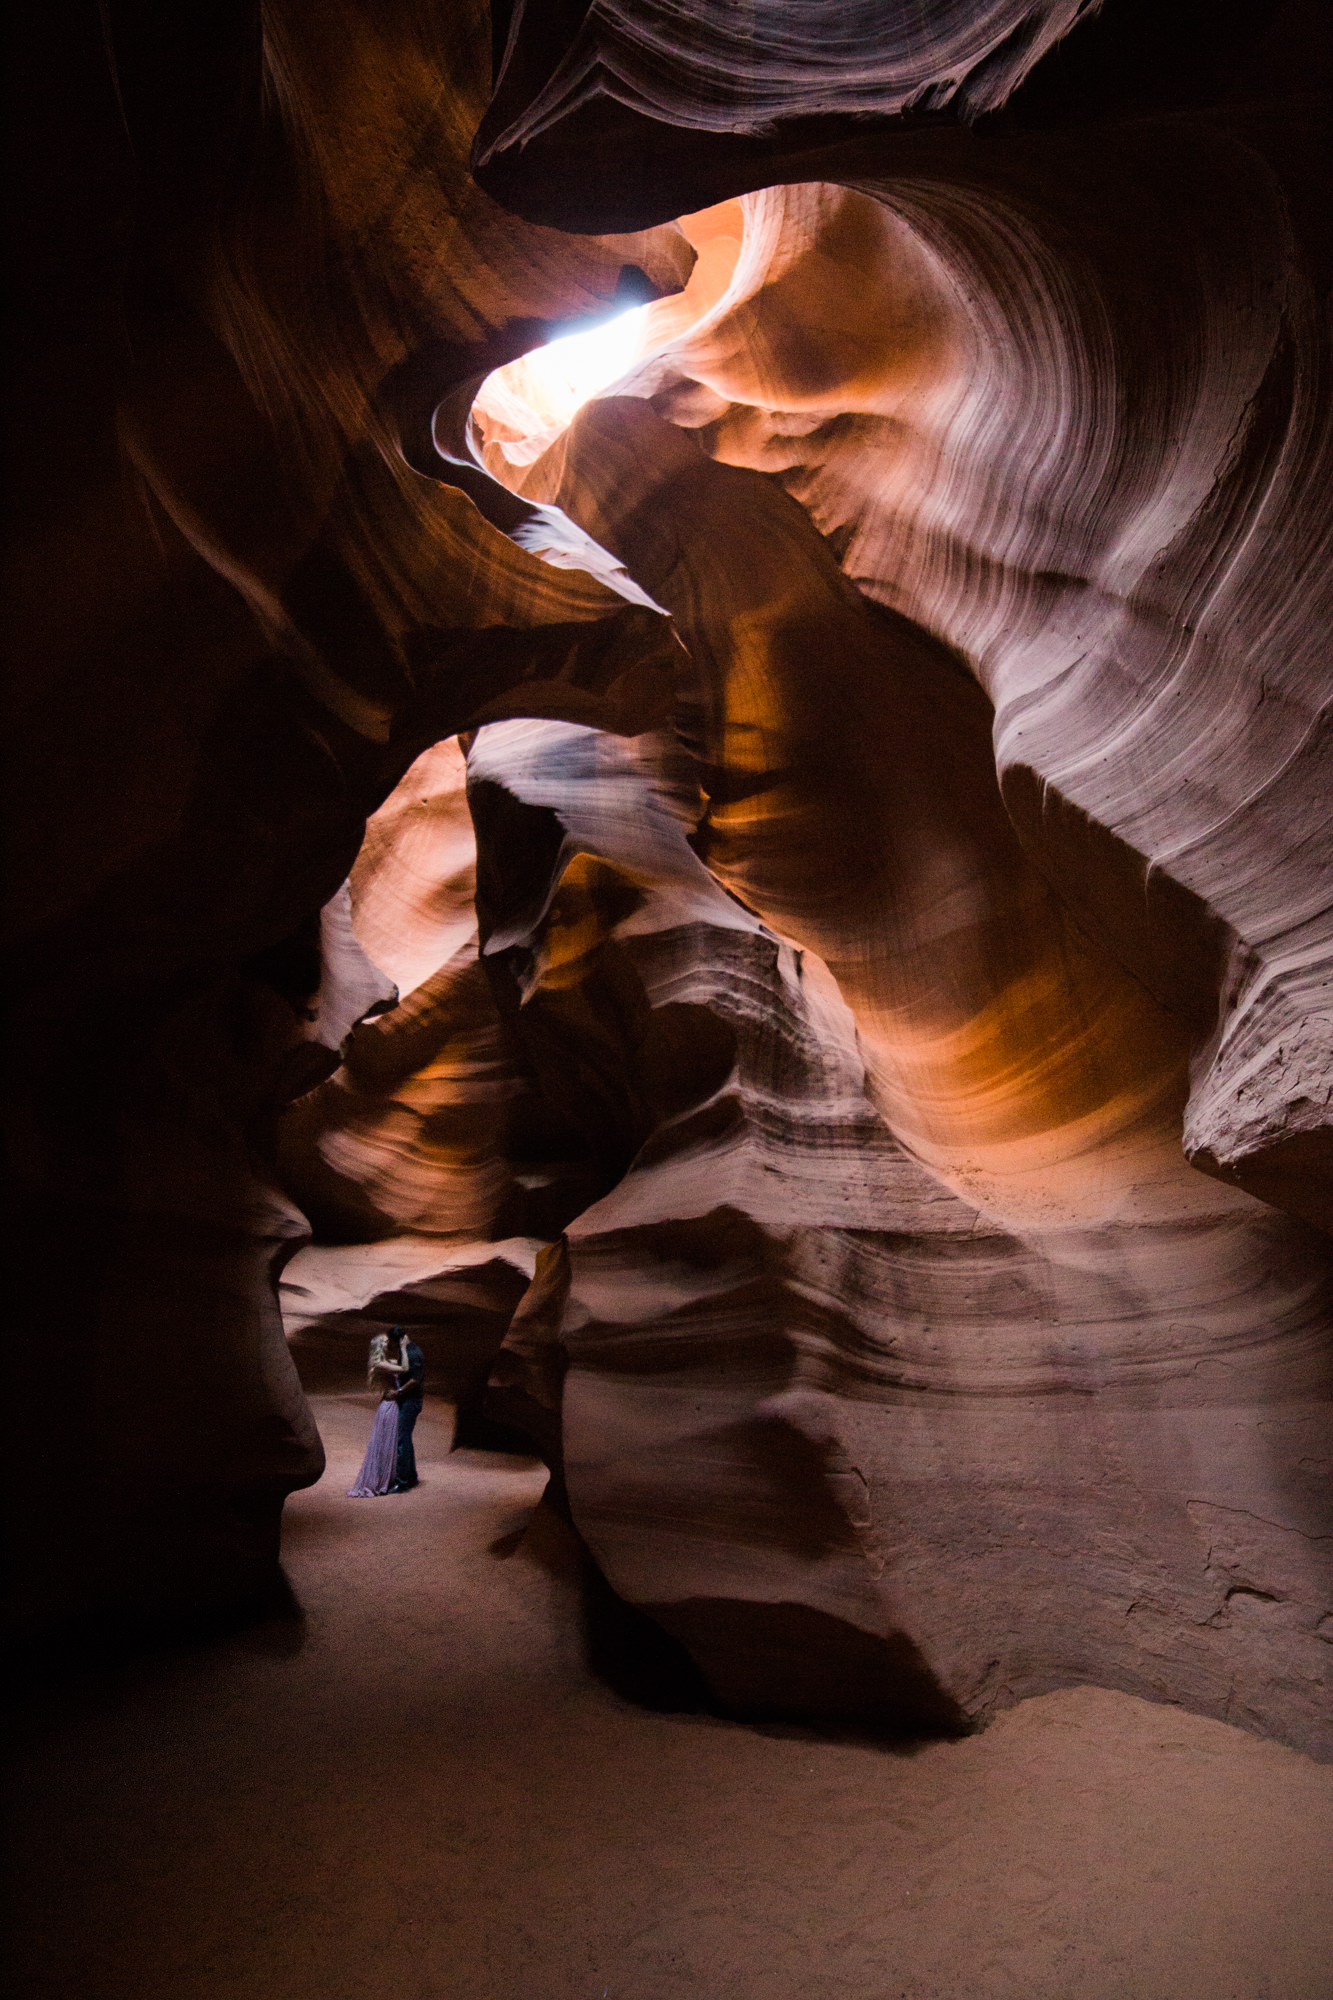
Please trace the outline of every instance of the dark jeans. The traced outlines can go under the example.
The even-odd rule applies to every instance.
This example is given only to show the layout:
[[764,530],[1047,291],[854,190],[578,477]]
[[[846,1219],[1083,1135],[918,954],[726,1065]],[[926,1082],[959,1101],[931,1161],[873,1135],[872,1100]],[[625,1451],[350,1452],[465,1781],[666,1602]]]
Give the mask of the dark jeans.
[[416,1486],[418,1480],[413,1441],[413,1429],[423,1406],[420,1399],[400,1401],[398,1405],[398,1423],[396,1469],[394,1487],[399,1490]]

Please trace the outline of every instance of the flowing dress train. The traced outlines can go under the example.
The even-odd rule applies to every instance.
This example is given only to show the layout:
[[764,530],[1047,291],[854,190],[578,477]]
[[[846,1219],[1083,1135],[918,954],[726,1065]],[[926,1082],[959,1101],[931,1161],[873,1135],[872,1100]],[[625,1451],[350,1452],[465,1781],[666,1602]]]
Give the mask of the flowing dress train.
[[373,1497],[386,1494],[395,1479],[398,1441],[398,1404],[387,1396],[377,1407],[365,1455],[354,1485],[348,1491],[348,1497]]

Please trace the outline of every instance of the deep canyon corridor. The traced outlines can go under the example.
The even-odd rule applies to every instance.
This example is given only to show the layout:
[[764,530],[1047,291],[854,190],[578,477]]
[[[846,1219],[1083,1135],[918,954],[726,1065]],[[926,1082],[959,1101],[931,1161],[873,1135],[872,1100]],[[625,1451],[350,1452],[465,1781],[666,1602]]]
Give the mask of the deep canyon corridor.
[[5,1194],[15,1409],[3,1630],[17,1669],[14,1899],[22,2000],[1331,2000],[1333,1972],[1333,0],[19,0],[7,53],[6,870]]

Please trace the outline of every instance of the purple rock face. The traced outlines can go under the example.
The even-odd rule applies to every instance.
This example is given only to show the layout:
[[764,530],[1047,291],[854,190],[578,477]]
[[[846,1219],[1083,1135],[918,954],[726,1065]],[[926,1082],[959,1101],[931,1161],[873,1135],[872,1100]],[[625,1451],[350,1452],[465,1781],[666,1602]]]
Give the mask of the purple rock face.
[[[1027,3],[842,11],[693,4],[514,10],[492,97],[485,9],[464,5],[389,26],[358,0],[281,0],[264,19],[111,37],[32,24],[16,431],[25,477],[11,592],[22,672],[15,866],[15,1207],[24,1235],[23,1338],[54,1323],[67,1474],[20,1528],[17,1626],[218,1612],[273,1587],[282,1495],[320,1475],[321,1452],[299,1385],[357,1378],[369,1331],[403,1321],[476,1436],[533,1438],[603,1578],[687,1654],[724,1710],[950,1731],[1021,1696],[1081,1679],[1163,1697],[1327,1754],[1333,1527],[1328,1510],[1330,937],[1325,716],[1331,615],[1327,183],[1317,136],[1322,31],[1309,8],[1257,27]],[[543,340],[637,306],[600,378],[555,386]]]

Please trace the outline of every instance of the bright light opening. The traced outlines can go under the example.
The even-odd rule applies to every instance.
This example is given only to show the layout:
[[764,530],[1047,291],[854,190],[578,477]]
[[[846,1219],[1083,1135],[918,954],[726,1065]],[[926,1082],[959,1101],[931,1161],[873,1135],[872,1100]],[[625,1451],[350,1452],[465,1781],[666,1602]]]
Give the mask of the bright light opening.
[[631,371],[643,351],[647,306],[627,310],[584,331],[563,335],[491,374],[484,383],[474,405],[474,416],[479,420],[488,444],[498,446],[512,465],[530,465],[568,425],[578,408]]
[[[680,220],[677,226],[695,250],[695,266],[683,291],[623,311],[583,330],[564,333],[543,346],[492,372],[481,385],[472,407],[475,447],[492,473],[515,491],[524,492],[528,471],[559,438],[583,404],[639,376],[645,366],[669,351],[683,336],[695,334],[722,305],[744,241],[744,213],[742,201],[734,199]],[[639,393],[651,393],[641,382]]]
[[529,367],[539,376],[548,404],[559,407],[555,420],[566,425],[580,406],[627,373],[638,358],[644,330],[645,306],[629,309],[587,330],[558,337],[527,358]]

